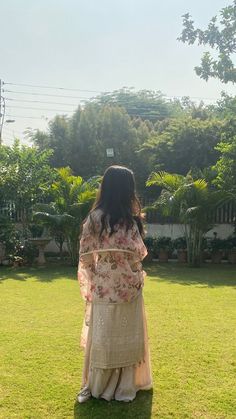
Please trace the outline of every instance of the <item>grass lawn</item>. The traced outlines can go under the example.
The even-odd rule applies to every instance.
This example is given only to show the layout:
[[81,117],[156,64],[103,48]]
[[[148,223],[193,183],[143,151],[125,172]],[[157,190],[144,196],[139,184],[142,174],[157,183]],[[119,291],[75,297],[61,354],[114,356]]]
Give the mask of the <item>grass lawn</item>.
[[221,265],[217,266],[209,265],[199,269],[190,268],[171,263],[162,265],[154,263],[145,268],[148,274],[144,294],[148,321],[154,386],[153,391],[139,392],[133,403],[109,402],[93,399],[81,405],[75,402],[76,395],[80,387],[83,353],[79,346],[80,334],[83,316],[83,306],[76,277],[76,269],[68,267],[26,268],[13,269],[0,267],[0,418],[8,419],[19,418],[29,419],[98,418],[139,418],[143,419],[152,418],[168,419],[200,418],[209,419],[236,418],[236,267]]

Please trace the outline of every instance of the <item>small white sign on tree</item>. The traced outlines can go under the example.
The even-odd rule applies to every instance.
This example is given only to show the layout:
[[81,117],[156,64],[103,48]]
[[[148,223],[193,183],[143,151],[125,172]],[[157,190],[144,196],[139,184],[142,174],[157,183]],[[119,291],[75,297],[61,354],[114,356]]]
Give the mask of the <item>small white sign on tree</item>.
[[114,149],[112,148],[107,148],[106,151],[107,157],[114,157]]

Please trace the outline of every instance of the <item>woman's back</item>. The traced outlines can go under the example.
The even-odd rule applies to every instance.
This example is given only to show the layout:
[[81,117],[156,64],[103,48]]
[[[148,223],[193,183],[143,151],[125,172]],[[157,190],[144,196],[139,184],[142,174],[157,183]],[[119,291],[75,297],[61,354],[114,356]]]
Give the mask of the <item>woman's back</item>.
[[[144,244],[135,219],[133,226],[126,231],[126,226],[118,224],[114,225],[114,233],[109,235],[111,229],[103,230],[100,237],[102,210],[99,209],[92,212],[86,221],[83,227],[83,231],[80,243],[80,268],[78,273],[83,297],[91,302],[94,299],[102,299],[111,302],[119,302],[132,301],[137,295],[143,285],[144,273],[142,269],[141,260],[147,255],[147,250]],[[85,269],[87,272],[86,279],[83,283]]]

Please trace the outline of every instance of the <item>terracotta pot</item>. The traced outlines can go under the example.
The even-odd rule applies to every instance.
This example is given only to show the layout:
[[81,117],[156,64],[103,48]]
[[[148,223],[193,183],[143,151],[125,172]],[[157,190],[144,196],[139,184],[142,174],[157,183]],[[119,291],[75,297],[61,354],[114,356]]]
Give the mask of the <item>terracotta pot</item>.
[[187,261],[187,250],[181,249],[179,249],[177,253],[178,258],[178,262],[181,263],[186,263]]
[[223,256],[223,252],[221,251],[214,251],[216,252],[212,253],[211,257],[212,263],[218,264],[221,263],[222,258]]
[[160,249],[159,254],[159,262],[164,262],[162,263],[167,262],[168,262],[168,250]]
[[211,255],[208,251],[204,250],[201,252],[201,262],[205,263],[207,259],[211,259]]
[[228,259],[229,263],[234,264],[236,264],[236,250],[231,250],[233,251],[229,251],[228,255]]

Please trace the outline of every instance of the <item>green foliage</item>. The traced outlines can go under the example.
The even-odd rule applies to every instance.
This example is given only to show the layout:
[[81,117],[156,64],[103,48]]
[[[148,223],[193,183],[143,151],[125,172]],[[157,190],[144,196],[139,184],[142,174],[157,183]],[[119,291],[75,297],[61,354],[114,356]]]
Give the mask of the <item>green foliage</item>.
[[228,236],[227,241],[227,248],[231,250],[236,249],[236,234],[231,234],[233,235]]
[[[233,116],[233,102],[222,96],[222,101],[215,106],[206,106],[201,102],[198,106],[187,97],[169,102],[165,100],[160,92],[141,91],[137,92],[127,89],[116,91],[102,95],[85,105],[84,109],[78,109],[71,118],[58,116],[50,122],[48,132],[44,133],[39,131],[31,132],[30,137],[40,151],[50,148],[54,151],[50,158],[50,162],[53,167],[69,166],[75,175],[81,175],[85,180],[102,173],[110,164],[121,164],[129,167],[135,172],[138,192],[143,195],[152,195],[152,190],[145,190],[145,181],[151,171],[163,170],[183,174],[190,170],[207,170],[216,163],[220,153],[215,147],[221,140],[222,133],[227,133],[227,137],[232,134],[233,128],[236,124],[232,122]],[[109,158],[106,154],[107,148],[114,148],[114,158]],[[156,121],[150,116],[155,109]],[[232,118],[229,122],[229,114]],[[136,114],[137,108],[140,112]]]
[[28,226],[28,228],[31,234],[32,238],[38,238],[42,236],[43,232],[44,231],[43,226],[37,225],[39,224],[30,223]]
[[184,174],[191,169],[203,169],[215,164],[219,155],[218,151],[214,148],[220,140],[221,136],[227,125],[225,121],[214,118],[204,120],[187,116],[187,117],[175,119],[170,119],[160,124],[158,128],[141,148],[140,154],[145,158],[149,160],[149,167],[154,168],[151,170],[163,170],[177,173]]
[[125,88],[111,92],[103,93],[95,99],[95,103],[97,103],[101,106],[118,106],[125,109],[128,114],[131,118],[139,118],[150,121],[155,122],[172,116],[178,112],[181,108],[179,102],[168,102],[160,91],[142,90],[137,92],[132,89],[126,88]]
[[170,237],[162,236],[160,236],[156,238],[155,242],[155,246],[158,251],[163,250],[169,251],[172,250],[173,246],[173,245],[172,241]]
[[233,123],[231,124],[235,124],[236,106],[236,96],[232,96],[222,91],[221,95],[221,99],[217,101],[217,105],[212,106],[212,109],[216,117],[227,118]]
[[100,179],[100,177],[95,177],[85,181],[79,176],[72,175],[72,171],[68,166],[63,168],[57,169],[57,180],[51,185],[51,193],[53,198],[53,202],[46,204],[39,204],[34,207],[34,212],[33,219],[43,225],[47,227],[50,233],[55,239],[59,247],[61,256],[62,256],[63,244],[66,240],[72,264],[77,264],[78,260],[78,256],[79,236],[82,222],[89,210],[95,198]]
[[152,254],[154,250],[154,246],[155,238],[153,237],[148,236],[150,237],[145,237],[144,239],[144,243],[147,248],[148,252],[152,252]]
[[[7,217],[0,216],[0,240],[5,246],[6,259],[10,260],[11,262],[20,261],[24,264],[32,264],[35,258],[38,254],[37,248],[32,244],[27,241],[27,238],[22,236],[22,231],[17,230],[16,224]],[[42,227],[35,225],[31,224],[29,227],[29,231],[33,237],[38,236],[42,231]]]
[[220,158],[217,161],[213,168],[214,168],[217,174],[216,178],[213,182],[220,188],[229,191],[231,191],[233,195],[232,198],[236,199],[236,137],[235,134],[232,138],[224,142],[224,141],[219,142],[216,148],[221,154]]
[[24,243],[24,244],[19,243],[16,247],[14,252],[12,255],[12,261],[16,261],[20,258],[21,259],[23,264],[30,265],[32,265],[34,263],[35,259],[38,255],[38,250],[36,246],[32,243],[28,242],[30,241],[25,240]]
[[6,257],[7,256],[15,252],[16,246],[20,245],[20,237],[19,232],[17,232],[15,225],[7,216],[0,216],[0,242],[2,242],[5,246]]
[[183,250],[187,249],[187,243],[186,238],[184,235],[183,237],[179,237],[173,240],[173,247],[178,250]]
[[225,83],[231,82],[236,83],[236,68],[234,65],[232,58],[236,51],[236,1],[234,0],[232,4],[222,9],[219,14],[219,19],[215,15],[209,22],[207,29],[203,30],[194,28],[194,22],[188,12],[183,17],[183,30],[178,40],[179,40],[190,45],[196,42],[200,45],[208,45],[211,49],[215,49],[219,55],[215,60],[210,52],[205,52],[203,55],[200,66],[195,67],[196,74],[206,81],[211,77],[216,78]]
[[204,179],[194,179],[189,172],[186,176],[172,174],[162,171],[156,173],[152,173],[147,182],[147,186],[156,185],[160,186],[162,190],[160,195],[152,207],[158,208],[162,211],[163,215],[170,215],[175,217],[184,226],[188,252],[188,261],[191,266],[199,266],[201,257],[201,248],[203,236],[206,232],[212,228],[214,224],[212,217],[215,209],[232,198],[232,194],[227,192],[210,188]]
[[53,151],[49,150],[40,151],[33,147],[29,147],[24,145],[20,145],[19,140],[15,140],[13,147],[5,146],[1,146],[0,151],[0,194],[2,197],[2,201],[14,201],[15,209],[17,210],[21,210],[24,217],[23,222],[24,224],[28,222],[28,212],[34,203],[48,195],[48,189],[54,178],[54,171],[49,164],[49,159]]
[[[145,189],[144,181],[150,171],[150,169],[147,164],[137,152],[141,144],[148,139],[150,132],[154,125],[150,122],[139,119],[133,121],[123,107],[115,105],[92,103],[88,103],[83,110],[79,110],[70,118],[61,117],[57,116],[49,125],[48,133],[44,133],[37,131],[29,133],[31,139],[39,150],[44,150],[51,148],[54,152],[50,160],[52,166],[58,168],[64,166],[70,166],[72,170],[76,175],[81,174],[84,179],[88,179],[98,174],[102,174],[109,165],[114,164],[120,164],[125,165],[133,169],[136,174],[137,183],[140,189]],[[114,158],[107,157],[106,151],[109,147],[114,149]]]
[[208,249],[211,253],[215,253],[216,252],[226,250],[228,246],[227,241],[228,240],[222,239],[215,237],[216,238],[210,239],[208,241]]

